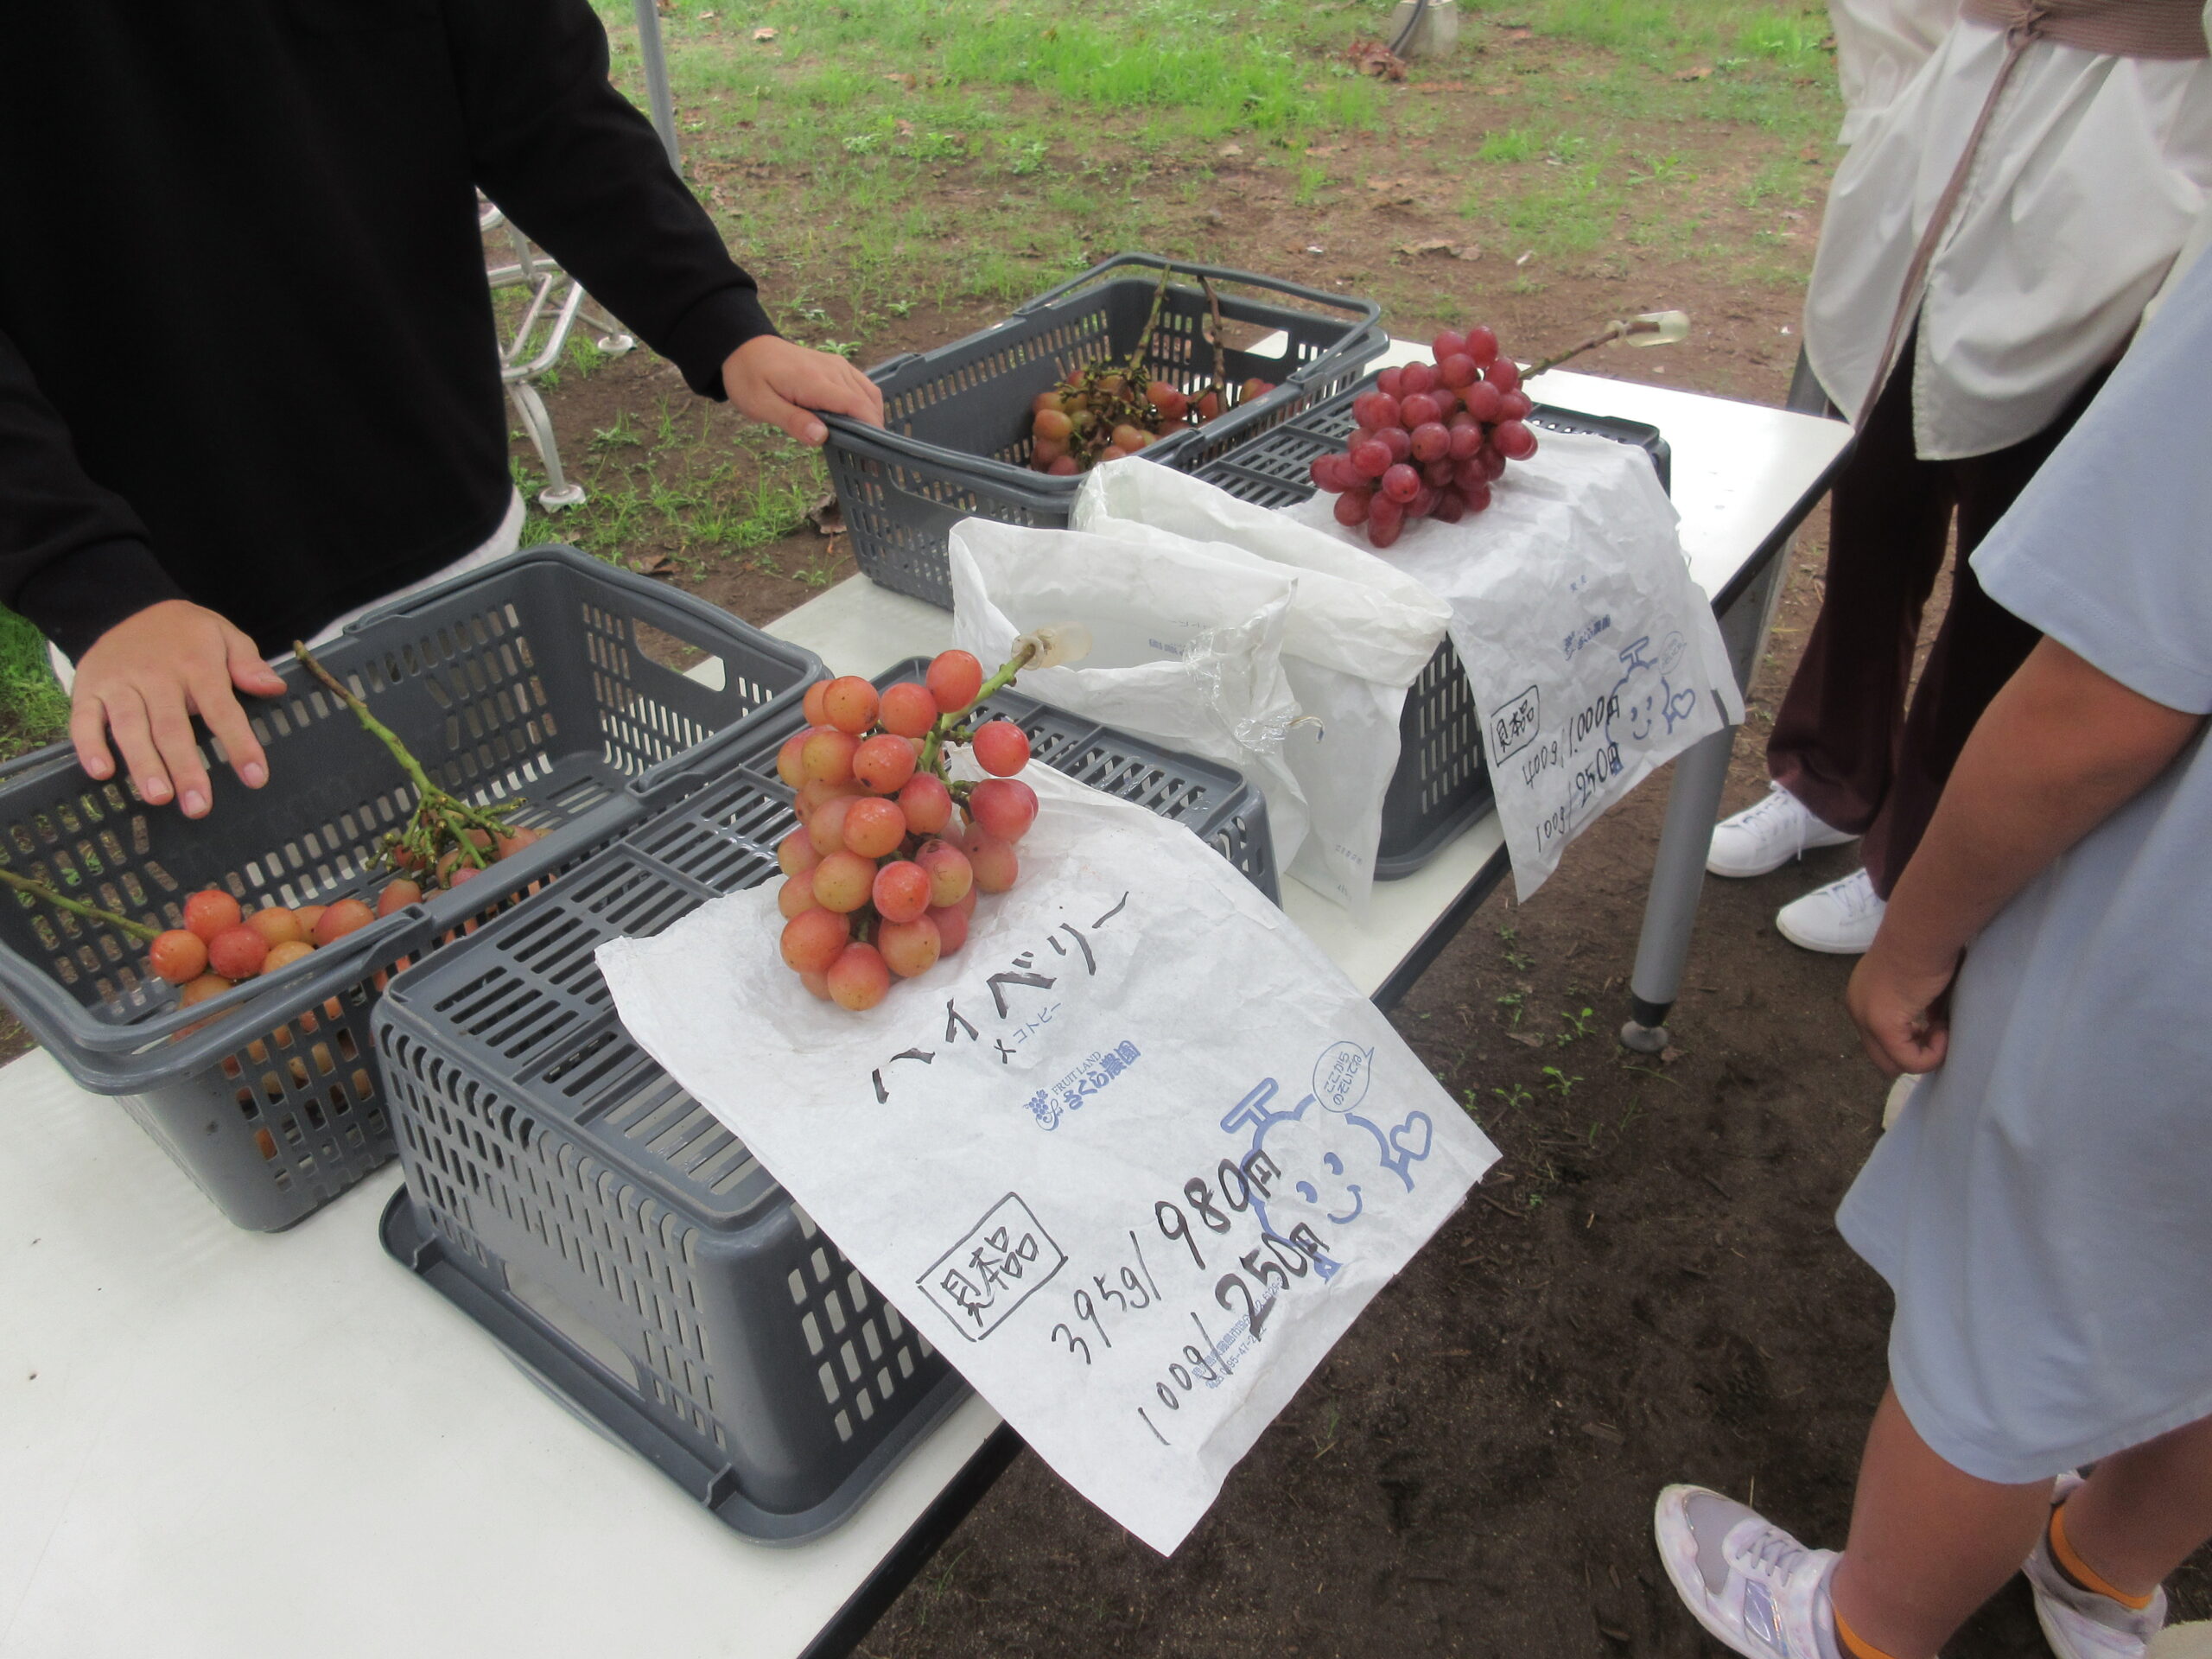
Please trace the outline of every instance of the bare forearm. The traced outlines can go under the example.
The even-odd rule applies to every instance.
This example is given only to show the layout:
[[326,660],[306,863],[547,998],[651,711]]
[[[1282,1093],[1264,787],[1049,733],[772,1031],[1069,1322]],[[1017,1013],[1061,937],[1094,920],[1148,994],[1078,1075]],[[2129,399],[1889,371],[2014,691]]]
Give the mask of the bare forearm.
[[2055,642],[2045,640],[1993,702],[1962,753],[1928,830],[1893,893],[1883,927],[1883,945],[1901,958],[1929,968],[1951,962],[2006,903],[2050,864],[2153,781],[2202,722],[2139,696]]
[[1955,766],[1929,829],[1895,888],[1877,937],[1853,976],[1847,999],[1870,1057],[1885,1073],[1924,1072],[1942,1065],[1948,1050],[1944,998],[1967,945],[2036,875],[2157,779],[2202,725],[2202,720],[2145,698],[2048,639],[1991,702]]

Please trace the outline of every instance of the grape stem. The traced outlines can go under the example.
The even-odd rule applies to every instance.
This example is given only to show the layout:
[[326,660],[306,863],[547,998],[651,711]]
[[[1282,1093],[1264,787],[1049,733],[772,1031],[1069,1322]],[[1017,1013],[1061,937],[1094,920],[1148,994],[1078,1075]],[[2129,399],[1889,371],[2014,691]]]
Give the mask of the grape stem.
[[[386,845],[386,857],[396,862],[395,852],[403,848],[420,861],[425,872],[434,874],[445,849],[439,842],[448,836],[468,862],[480,870],[489,866],[485,852],[496,849],[498,837],[508,831],[507,819],[524,804],[519,798],[490,810],[472,807],[433,782],[401,739],[367,709],[366,704],[326,669],[302,642],[294,641],[295,658],[333,695],[352,710],[362,726],[385,746],[416,788],[419,804],[408,824]],[[492,844],[489,849],[478,848],[472,831],[481,831]]]
[[64,895],[44,883],[0,869],[0,882],[60,908],[115,929],[143,943],[149,944],[160,936],[160,930]]
[[[932,772],[943,780],[946,770],[941,760],[940,750],[946,739],[959,741],[963,734],[958,729],[960,715],[957,714],[941,715],[930,731],[918,769]],[[969,710],[980,706],[989,697],[1014,683],[1020,669],[1035,655],[1039,648],[1034,640],[1022,644],[1015,653],[982,685],[969,705]]]
[[1229,397],[1223,339],[1224,329],[1218,296],[1209,277],[1201,275],[1199,279],[1208,303],[1211,324],[1209,342],[1212,348],[1214,368],[1212,389],[1217,394],[1220,412],[1226,412]]
[[1168,267],[1162,265],[1146,323],[1131,351],[1128,360],[1133,380],[1141,380],[1143,376],[1145,356],[1161,311],[1170,273]]
[[1578,356],[1618,340],[1626,339],[1633,335],[1659,332],[1659,323],[1646,317],[1630,321],[1612,321],[1587,340],[1568,350],[1547,359],[1522,371],[1522,377],[1524,382]]

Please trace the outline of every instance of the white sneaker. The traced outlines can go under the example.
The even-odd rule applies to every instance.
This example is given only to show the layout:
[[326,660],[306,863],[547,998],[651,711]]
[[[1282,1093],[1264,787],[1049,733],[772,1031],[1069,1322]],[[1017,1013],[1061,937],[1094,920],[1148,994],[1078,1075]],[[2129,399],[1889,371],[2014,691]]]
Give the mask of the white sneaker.
[[[2165,1622],[2168,1600],[2162,1587],[2139,1612],[2103,1594],[2081,1588],[2066,1577],[2050,1556],[2047,1529],[2039,1537],[2023,1569],[2031,1586],[2037,1618],[2051,1651],[2059,1659],[2142,1659]],[[2077,1475],[2062,1476],[2054,1489],[2054,1503],[2061,1503],[2082,1483]]]
[[1708,1490],[1691,1485],[1672,1485],[1661,1494],[1655,1510],[1655,1535],[1666,1570],[1688,1608],[1710,1634],[1745,1659],[1838,1659],[1828,1592],[1828,1579],[1839,1557],[1835,1551],[1811,1550],[1747,1507]]
[[1711,874],[1730,878],[1747,878],[1768,874],[1812,849],[1843,844],[1855,836],[1826,824],[1781,785],[1773,785],[1764,800],[1719,823],[1713,830],[1706,867]]
[[1866,952],[1878,931],[1887,905],[1873,893],[1869,875],[1864,869],[1815,890],[1783,907],[1777,915],[1777,927],[1786,939],[1807,950],[1830,954],[1856,955]]

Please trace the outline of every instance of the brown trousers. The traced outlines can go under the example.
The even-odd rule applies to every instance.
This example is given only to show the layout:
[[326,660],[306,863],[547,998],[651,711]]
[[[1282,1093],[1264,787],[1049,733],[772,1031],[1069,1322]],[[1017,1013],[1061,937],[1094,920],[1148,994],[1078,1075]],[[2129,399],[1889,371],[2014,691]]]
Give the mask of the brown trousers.
[[[1980,714],[2041,637],[1986,596],[1966,562],[2103,385],[2100,371],[2046,429],[2017,445],[1967,460],[1929,462],[1915,455],[1910,397],[1914,347],[1910,340],[1833,490],[1825,601],[1776,719],[1767,751],[1770,774],[1827,824],[1863,835],[1862,859],[1877,893],[1886,899],[1925,830],[1952,768]],[[1907,708],[1907,691],[1924,606],[1942,567],[1955,514],[1958,548],[1950,602]]]

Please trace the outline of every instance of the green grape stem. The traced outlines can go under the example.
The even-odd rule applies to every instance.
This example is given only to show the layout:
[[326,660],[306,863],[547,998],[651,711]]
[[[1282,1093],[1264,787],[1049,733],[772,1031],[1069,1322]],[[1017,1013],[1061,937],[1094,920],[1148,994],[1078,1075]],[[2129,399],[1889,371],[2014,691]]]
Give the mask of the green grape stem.
[[[961,714],[943,714],[931,727],[918,769],[935,773],[942,780],[948,780],[941,750],[946,741],[968,741],[972,736],[972,730],[960,726]],[[1038,649],[1033,642],[1026,644],[983,684],[964,714],[982,705],[990,696],[1011,685]],[[962,786],[951,785],[957,798]]]
[[[509,829],[508,819],[524,803],[518,798],[493,809],[474,808],[435,784],[400,738],[369,710],[364,702],[326,669],[302,642],[295,640],[294,656],[323,686],[353,711],[362,726],[385,747],[417,790],[418,804],[407,825],[393,838],[387,838],[386,858],[396,863],[395,851],[403,848],[420,862],[424,872],[434,875],[449,838],[470,864],[480,870],[488,867],[487,851],[496,850],[497,838]],[[493,842],[493,849],[478,848],[471,831],[480,831]]]
[[149,944],[160,936],[160,930],[64,895],[44,883],[0,869],[0,882],[54,906],[119,931],[140,942]]
[[1212,390],[1217,397],[1222,411],[1226,412],[1229,397],[1224,345],[1224,327],[1219,298],[1210,279],[1202,276],[1200,282],[1208,303],[1211,324],[1208,342],[1211,346],[1214,367]]

